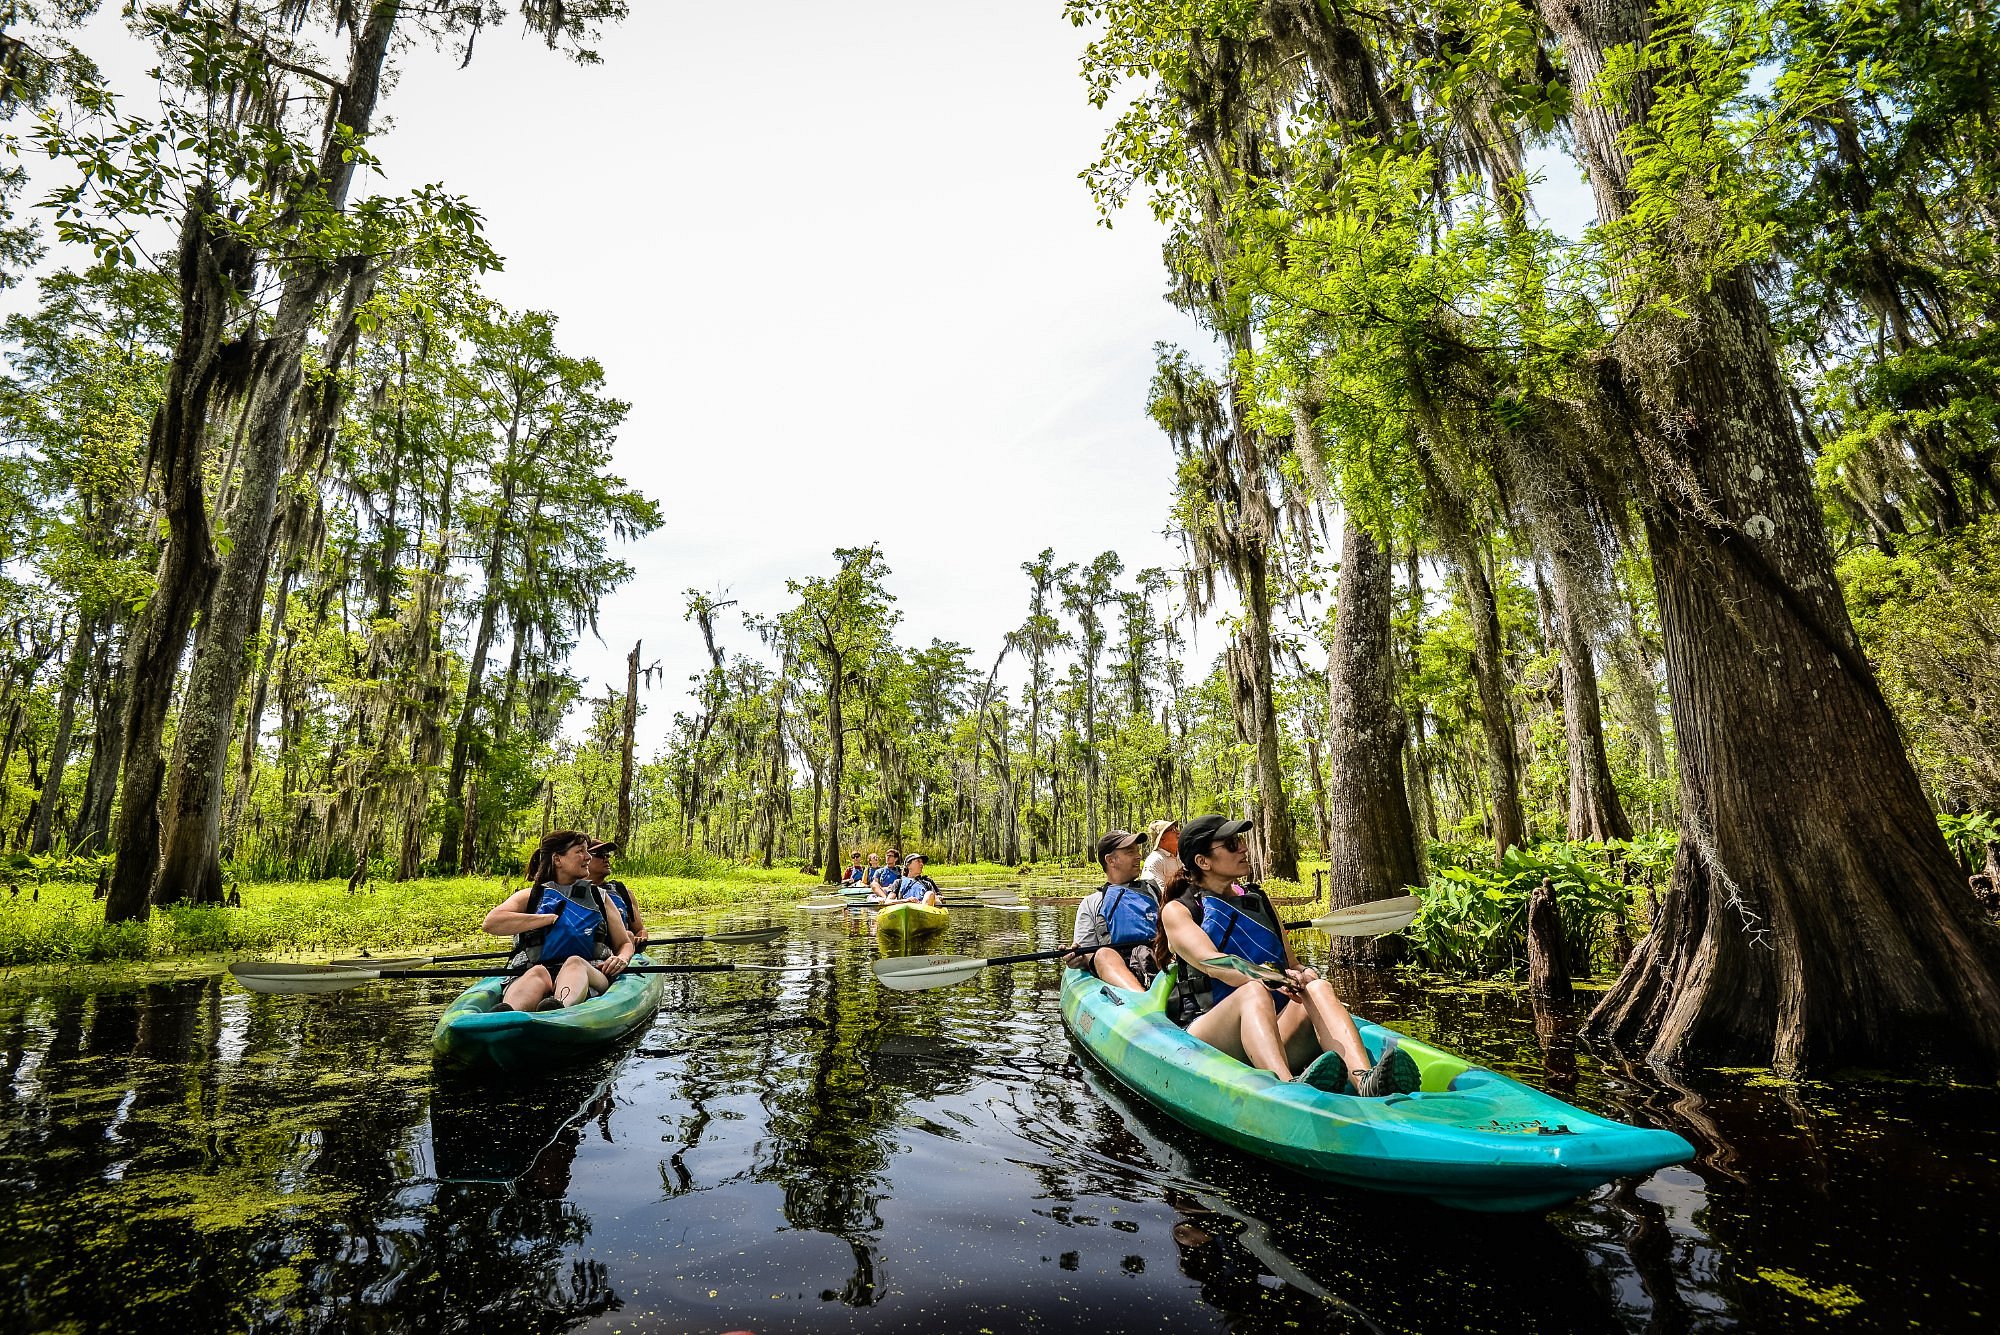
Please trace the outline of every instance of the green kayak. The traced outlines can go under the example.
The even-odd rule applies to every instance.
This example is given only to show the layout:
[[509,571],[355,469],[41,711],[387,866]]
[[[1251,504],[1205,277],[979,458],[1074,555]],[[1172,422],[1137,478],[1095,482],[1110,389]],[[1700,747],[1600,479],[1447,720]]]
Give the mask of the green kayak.
[[[582,1056],[601,1049],[648,1023],[658,1010],[664,987],[664,975],[627,973],[615,979],[605,993],[570,1007],[532,1012],[497,1010],[507,979],[500,976],[479,981],[455,998],[440,1018],[433,1035],[434,1057],[451,1067],[496,1067],[503,1070],[523,1069]],[[647,962],[641,955],[634,962]]]
[[1341,1184],[1422,1196],[1450,1206],[1481,1211],[1528,1211],[1562,1203],[1617,1177],[1647,1173],[1694,1158],[1693,1146],[1672,1131],[1643,1129],[1597,1116],[1435,1047],[1358,1019],[1370,1055],[1379,1059],[1384,1041],[1393,1038],[1423,1071],[1421,1092],[1373,1099],[1331,1094],[1254,1069],[1189,1036],[1165,1016],[1171,970],[1144,995],[1108,987],[1083,971],[1067,970],[1060,999],[1063,1018],[1074,1040],[1123,1085],[1176,1120],[1245,1151]]

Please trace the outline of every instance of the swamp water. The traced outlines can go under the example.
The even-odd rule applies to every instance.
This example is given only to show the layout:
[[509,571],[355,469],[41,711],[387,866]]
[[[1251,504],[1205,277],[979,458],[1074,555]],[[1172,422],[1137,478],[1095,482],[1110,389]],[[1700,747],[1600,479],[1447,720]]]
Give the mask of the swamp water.
[[[1074,1055],[1058,1020],[1058,970],[1045,964],[994,969],[957,988],[897,995],[872,983],[873,938],[857,917],[817,915],[777,947],[729,952],[740,960],[834,963],[825,975],[669,976],[661,1017],[617,1054],[520,1090],[433,1073],[428,1036],[455,983],[382,984],[331,996],[251,996],[216,976],[53,985],[48,974],[15,975],[0,997],[0,1330],[653,1331],[1433,1331],[1988,1330],[2000,1328],[2000,1092],[1878,1080],[1794,1086],[1755,1072],[1711,1072],[1683,1086],[1576,1051],[1563,1016],[1541,1016],[1511,988],[1429,990],[1391,974],[1338,974],[1357,1010],[1612,1116],[1670,1126],[1697,1144],[1702,1159],[1535,1216],[1484,1216],[1316,1184],[1205,1141],[1135,1103]],[[1047,948],[1067,939],[1070,910],[962,911],[926,949],[978,955]],[[655,925],[661,933],[725,921],[709,913]],[[1299,934],[1302,956],[1323,954],[1325,938]],[[707,958],[680,946],[657,958]]]

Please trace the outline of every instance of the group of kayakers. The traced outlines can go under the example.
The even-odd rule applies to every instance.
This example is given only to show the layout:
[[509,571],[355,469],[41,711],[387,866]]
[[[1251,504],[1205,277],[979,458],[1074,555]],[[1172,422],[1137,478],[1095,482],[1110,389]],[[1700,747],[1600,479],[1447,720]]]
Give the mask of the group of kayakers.
[[[1329,1091],[1371,1097],[1414,1092],[1421,1074],[1411,1056],[1393,1047],[1371,1063],[1354,1020],[1329,983],[1296,961],[1273,904],[1250,876],[1249,821],[1204,814],[1186,822],[1156,821],[1145,835],[1113,829],[1096,844],[1106,884],[1079,905],[1068,963],[1115,987],[1143,992],[1172,960],[1180,963],[1168,1012],[1190,1035],[1252,1066]],[[1224,956],[1263,968],[1258,976],[1219,962]]]
[[635,895],[627,885],[610,877],[610,858],[620,850],[616,841],[594,840],[581,831],[559,830],[544,837],[531,857],[527,871],[528,886],[511,894],[487,914],[481,929],[492,934],[515,937],[517,947],[508,967],[522,970],[503,992],[501,1006],[522,1011],[539,1010],[551,999],[566,1007],[604,991],[649,939]]
[[885,856],[869,853],[864,864],[860,850],[851,851],[849,865],[841,881],[842,886],[868,888],[870,902],[882,903],[902,901],[920,902],[933,908],[940,905],[938,884],[924,872],[924,855],[913,852],[903,858],[897,849],[891,848]]

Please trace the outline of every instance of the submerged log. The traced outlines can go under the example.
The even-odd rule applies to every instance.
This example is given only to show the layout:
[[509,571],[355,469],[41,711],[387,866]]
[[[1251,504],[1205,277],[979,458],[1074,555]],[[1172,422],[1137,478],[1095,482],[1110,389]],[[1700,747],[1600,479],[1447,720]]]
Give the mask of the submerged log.
[[1536,996],[1566,1002],[1572,997],[1566,941],[1551,885],[1546,878],[1530,894],[1527,919],[1528,951],[1531,990]]

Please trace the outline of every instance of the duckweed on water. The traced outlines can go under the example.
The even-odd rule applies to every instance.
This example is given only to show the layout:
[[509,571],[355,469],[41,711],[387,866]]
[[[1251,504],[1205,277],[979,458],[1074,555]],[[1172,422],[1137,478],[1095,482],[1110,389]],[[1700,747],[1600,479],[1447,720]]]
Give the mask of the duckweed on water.
[[1812,1303],[1832,1315],[1844,1315],[1862,1305],[1864,1299],[1850,1287],[1838,1284],[1822,1288],[1815,1287],[1801,1277],[1782,1270],[1764,1268],[1756,1272],[1758,1278],[1794,1296]]

